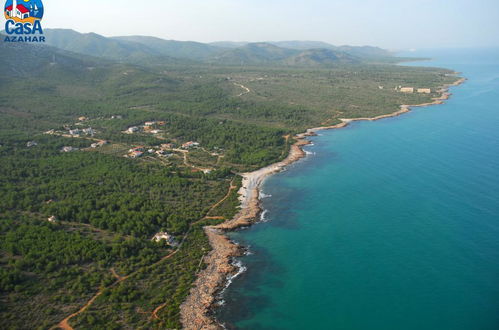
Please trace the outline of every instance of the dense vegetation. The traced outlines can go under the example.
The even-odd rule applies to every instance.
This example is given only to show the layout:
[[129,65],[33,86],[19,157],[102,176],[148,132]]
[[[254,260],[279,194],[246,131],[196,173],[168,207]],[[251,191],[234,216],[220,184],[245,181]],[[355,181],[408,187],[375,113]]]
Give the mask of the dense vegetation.
[[[136,66],[79,55],[49,47],[8,45],[3,42],[0,46],[0,62],[6,73],[0,77],[0,239],[0,324],[6,329],[49,328],[80,309],[94,294],[102,293],[85,312],[70,320],[71,325],[84,329],[145,328],[179,328],[179,307],[188,292],[197,272],[204,267],[202,258],[211,249],[202,229],[203,225],[230,219],[238,210],[237,190],[242,181],[235,173],[262,167],[285,157],[292,139],[285,137],[315,126],[338,123],[340,118],[366,117],[395,112],[400,105],[426,102],[436,95],[404,94],[394,90],[399,86],[428,87],[433,89],[454,79],[447,70],[428,69],[358,63],[324,68],[258,67],[226,67],[161,60],[148,62],[149,66]],[[295,56],[304,44],[287,44],[291,52],[263,45],[264,50],[246,45],[247,56]],[[113,40],[111,45],[124,55],[144,48],[126,44],[145,40]],[[152,49],[163,57],[181,45],[154,40]],[[94,35],[87,35],[84,43],[77,45],[82,53],[97,41],[109,46],[108,41]],[[156,243],[150,239],[161,230],[170,233],[175,241]],[[373,54],[384,56],[380,49],[352,49],[356,58]],[[96,131],[90,135],[69,135],[69,129],[91,127]],[[137,146],[142,146],[143,156],[136,159],[124,158]],[[143,126],[146,121],[163,122],[152,126],[158,132],[152,133]],[[199,142],[195,149],[178,149],[187,141]],[[108,144],[95,148],[89,147],[98,140],[107,140]],[[138,132],[124,134],[130,126],[141,127]],[[203,53],[204,45],[188,44],[197,51]],[[223,56],[234,56],[227,45]],[[78,148],[69,152],[61,152],[62,147]],[[309,54],[311,58],[293,59],[307,62],[317,54]],[[345,50],[330,48],[331,53]]]

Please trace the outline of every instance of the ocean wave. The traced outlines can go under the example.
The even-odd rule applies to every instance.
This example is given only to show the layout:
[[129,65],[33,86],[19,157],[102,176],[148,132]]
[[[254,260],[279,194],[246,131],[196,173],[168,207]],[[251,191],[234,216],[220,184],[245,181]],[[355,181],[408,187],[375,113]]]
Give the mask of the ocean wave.
[[317,153],[309,151],[308,150],[304,150],[305,154],[308,155],[314,155]]
[[260,200],[261,199],[272,197],[272,195],[268,194],[263,193],[265,192],[260,191],[259,196]]
[[227,288],[232,284],[234,280],[242,274],[247,271],[247,267],[243,265],[242,261],[235,259],[231,264],[238,269],[237,270],[234,274],[229,275],[226,279],[226,283],[224,287],[221,291],[219,296],[222,297]]
[[269,211],[267,210],[263,210],[263,211],[260,215],[260,222],[266,222],[269,220],[266,218],[266,214],[267,215]]

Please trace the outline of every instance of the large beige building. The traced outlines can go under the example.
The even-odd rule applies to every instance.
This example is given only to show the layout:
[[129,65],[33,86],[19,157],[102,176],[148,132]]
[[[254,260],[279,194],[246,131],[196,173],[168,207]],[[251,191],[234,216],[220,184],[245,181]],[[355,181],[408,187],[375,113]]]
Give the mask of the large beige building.
[[412,93],[414,92],[414,88],[412,87],[402,87],[401,89],[400,87],[400,92],[407,93]]

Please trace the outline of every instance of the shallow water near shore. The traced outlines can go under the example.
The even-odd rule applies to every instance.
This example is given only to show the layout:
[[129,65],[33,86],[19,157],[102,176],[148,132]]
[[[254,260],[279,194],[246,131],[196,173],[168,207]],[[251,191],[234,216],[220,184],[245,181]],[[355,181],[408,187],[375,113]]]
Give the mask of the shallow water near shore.
[[463,85],[451,89],[453,96],[444,105],[416,108],[409,114],[374,122],[354,122],[347,128],[320,132],[320,136],[312,138],[314,145],[305,148],[313,154],[266,180],[263,192],[271,196],[263,199],[265,222],[231,234],[231,238],[251,248],[251,253],[240,259],[247,268],[224,293],[225,305],[218,309],[218,317],[228,328],[249,329],[380,329],[499,330],[499,50],[451,50],[409,54],[413,56],[429,56],[437,60],[416,64],[443,67],[462,72],[469,80]]

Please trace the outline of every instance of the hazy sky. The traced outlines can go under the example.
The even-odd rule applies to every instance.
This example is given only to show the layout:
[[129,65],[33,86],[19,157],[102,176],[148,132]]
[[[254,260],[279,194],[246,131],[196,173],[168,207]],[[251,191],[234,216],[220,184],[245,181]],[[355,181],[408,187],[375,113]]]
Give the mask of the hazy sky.
[[481,46],[499,46],[499,0],[308,0],[151,0],[147,1],[125,0],[112,1],[86,0],[75,1],[61,0],[44,0],[45,10],[44,27],[70,28],[82,32],[95,32],[106,36],[129,35],[150,35],[168,39],[201,41],[205,42],[225,40],[240,41],[318,40],[335,44],[374,45],[392,49]]

